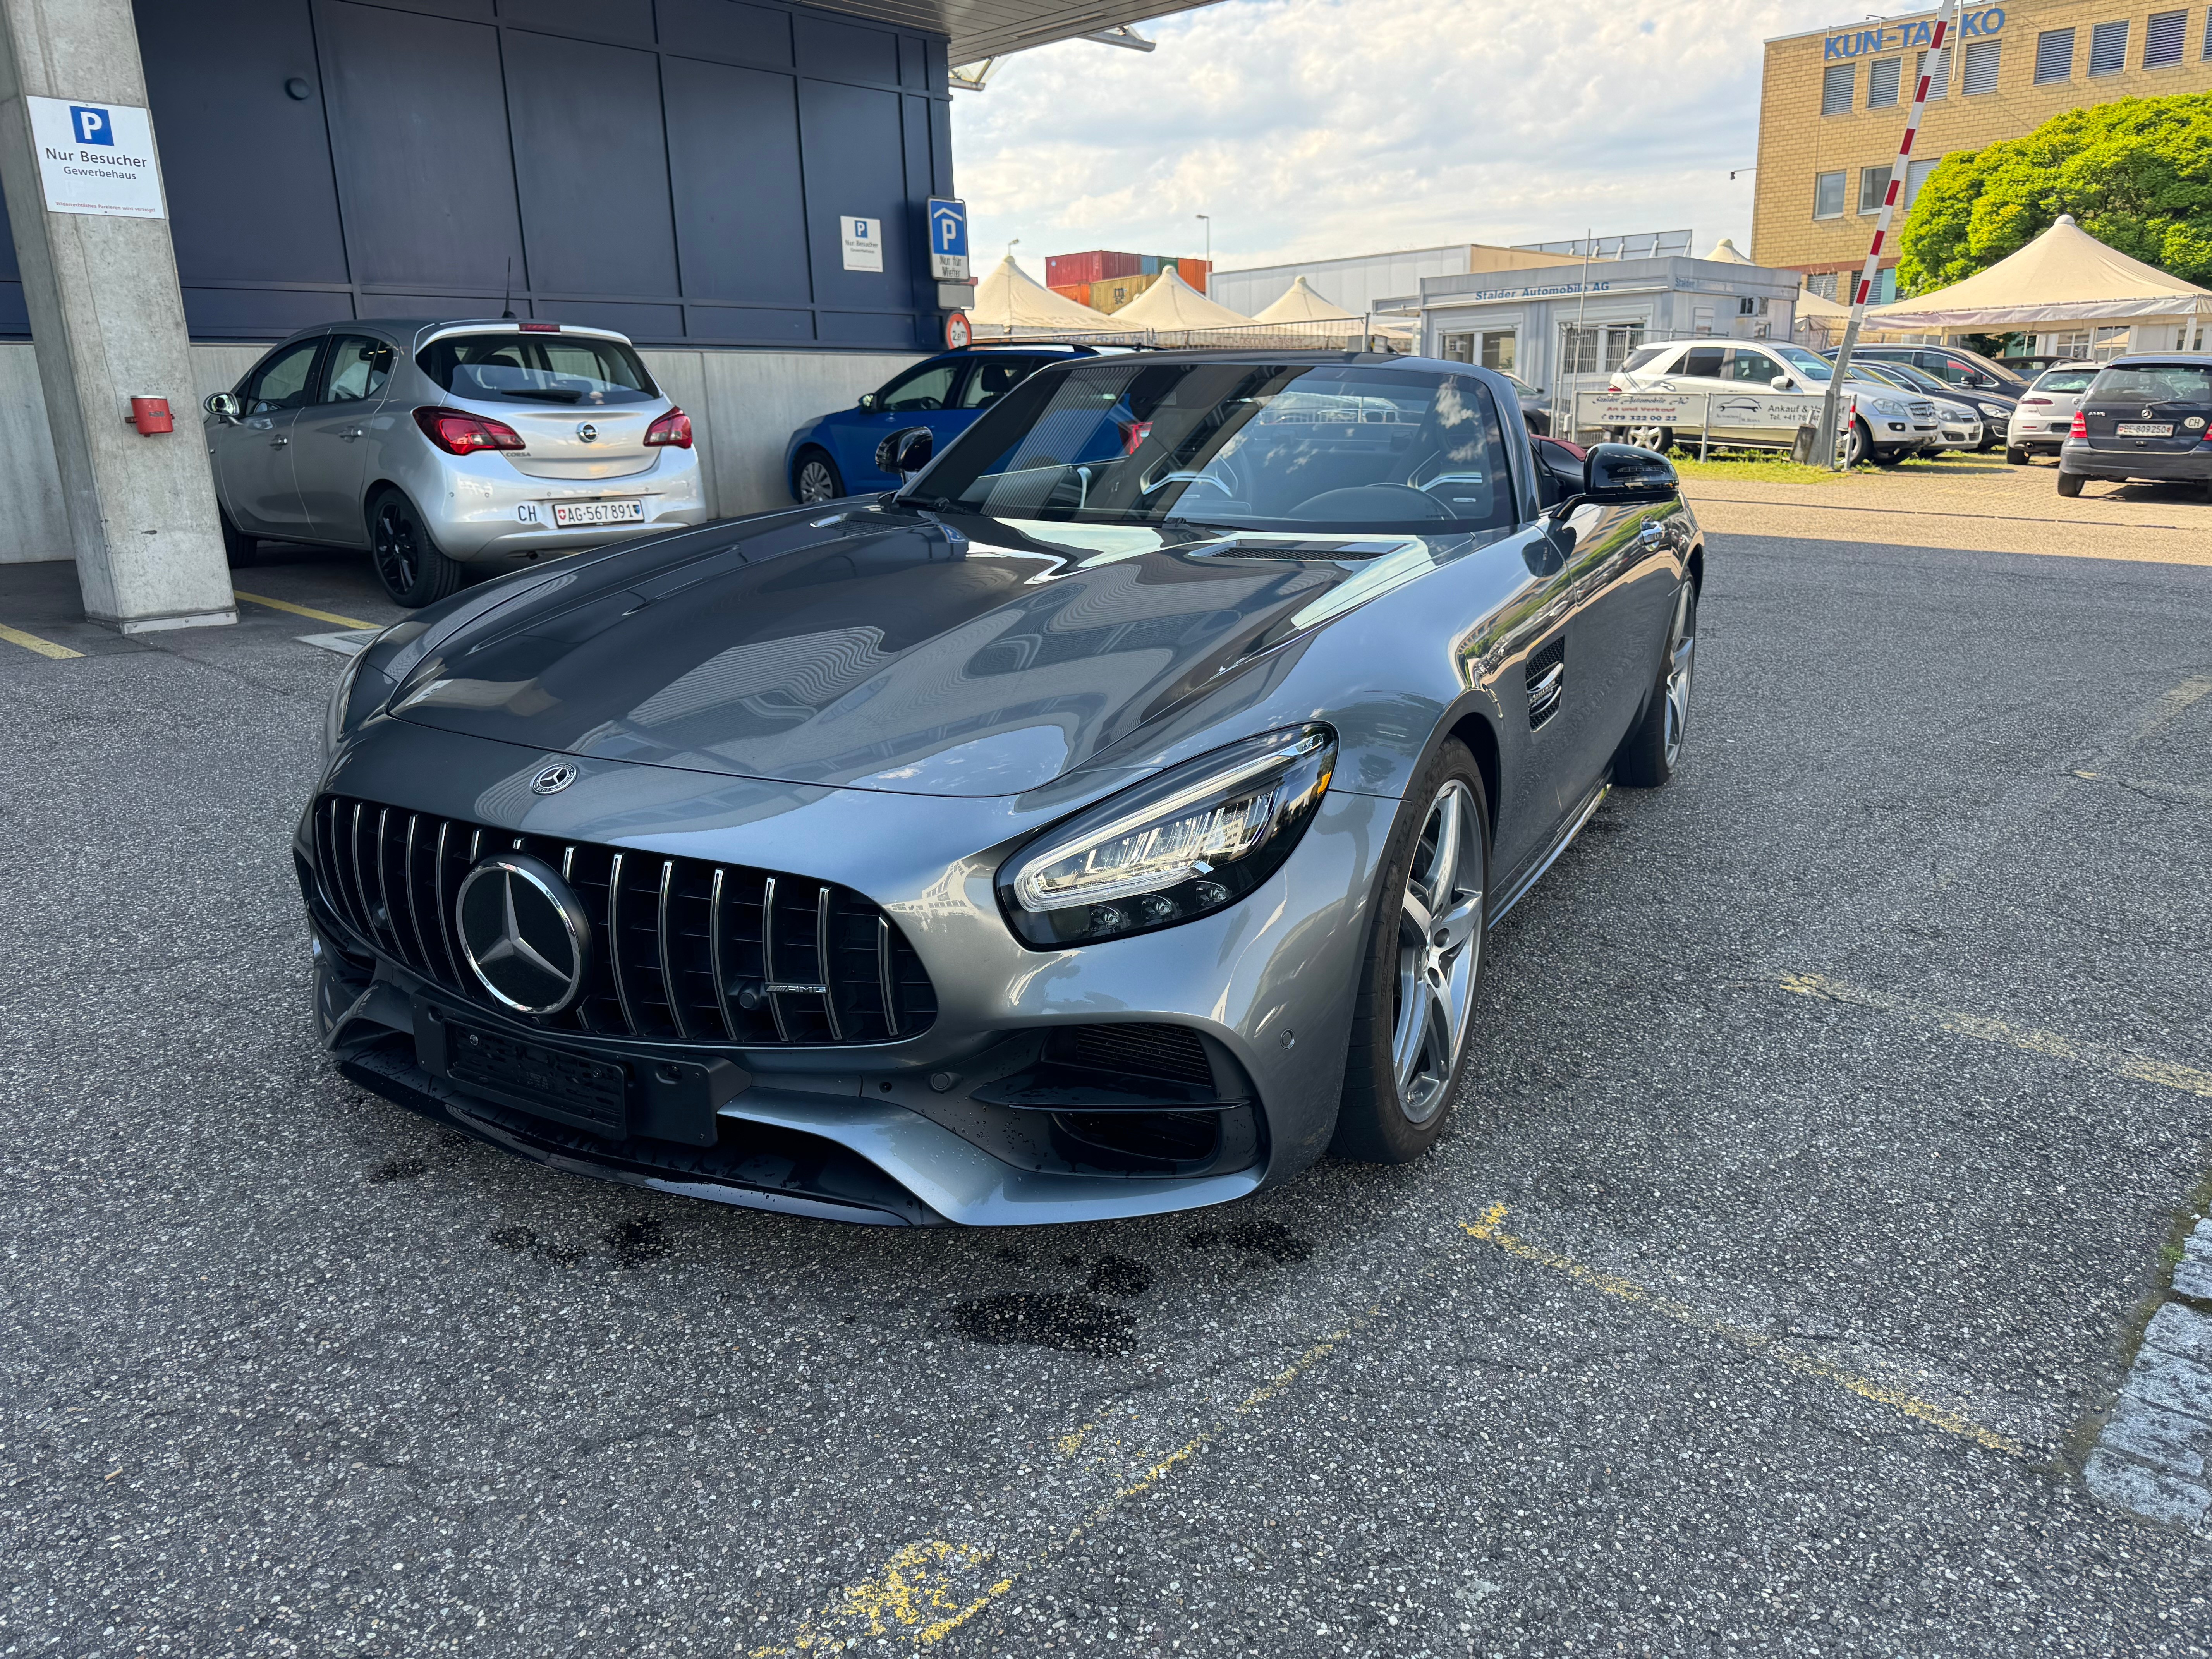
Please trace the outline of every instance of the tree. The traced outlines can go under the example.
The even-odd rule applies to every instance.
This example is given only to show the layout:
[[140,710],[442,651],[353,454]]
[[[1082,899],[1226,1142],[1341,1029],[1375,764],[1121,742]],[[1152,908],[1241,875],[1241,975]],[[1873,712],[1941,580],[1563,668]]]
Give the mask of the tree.
[[1946,155],[1926,179],[1900,231],[1899,294],[1923,294],[1971,276],[2020,249],[2068,212],[2092,237],[2188,282],[2212,279],[2212,94],[2124,99],[2065,112],[2021,137]]

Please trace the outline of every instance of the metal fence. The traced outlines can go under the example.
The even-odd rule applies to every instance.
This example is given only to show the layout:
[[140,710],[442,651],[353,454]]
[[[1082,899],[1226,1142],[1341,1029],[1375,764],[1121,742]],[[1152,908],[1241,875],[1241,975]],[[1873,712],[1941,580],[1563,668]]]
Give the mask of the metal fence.
[[975,343],[1047,343],[1103,345],[1138,345],[1163,348],[1285,350],[1332,349],[1406,353],[1418,346],[1418,336],[1382,329],[1372,314],[1366,317],[1286,323],[1259,323],[1212,328],[1179,330],[1128,328],[1086,331],[1079,329],[1001,327],[971,323],[971,337]]

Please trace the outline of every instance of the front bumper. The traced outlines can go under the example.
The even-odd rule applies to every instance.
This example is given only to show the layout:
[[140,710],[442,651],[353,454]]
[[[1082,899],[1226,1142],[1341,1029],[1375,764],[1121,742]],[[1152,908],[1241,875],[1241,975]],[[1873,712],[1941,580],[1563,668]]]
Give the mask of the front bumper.
[[[469,813],[500,829],[794,873],[847,886],[878,902],[914,945],[934,986],[938,1013],[926,1031],[884,1042],[752,1047],[556,1034],[459,994],[359,933],[321,886],[310,822],[295,847],[319,951],[318,1028],[354,1081],[475,1135],[552,1165],[716,1201],[860,1220],[995,1225],[1108,1218],[1186,1210],[1235,1199],[1310,1164],[1332,1134],[1370,901],[1397,801],[1334,791],[1284,867],[1237,905],[1173,929],[1048,953],[1021,945],[998,912],[990,875],[1030,827],[1008,820],[1006,802],[789,787],[590,761],[575,787],[548,799],[519,787],[553,757],[396,723],[343,754],[326,787],[410,810]],[[1069,1156],[1058,1132],[1069,1119],[1015,1088],[1054,1034],[1121,1025],[1176,1026],[1200,1036],[1224,1081],[1218,1155],[1174,1166]],[[736,1066],[749,1082],[712,1106],[705,1142],[635,1133],[616,1142],[535,1117],[444,1073],[424,1022],[440,1018],[629,1066],[641,1087],[651,1067]],[[648,799],[653,817],[682,830],[641,836],[634,828]]]
[[2067,440],[2059,453],[2062,471],[2107,479],[2131,479],[2160,482],[2204,483],[2212,480],[2212,443],[2202,443],[2185,451],[2150,452],[2099,448],[2082,440]]

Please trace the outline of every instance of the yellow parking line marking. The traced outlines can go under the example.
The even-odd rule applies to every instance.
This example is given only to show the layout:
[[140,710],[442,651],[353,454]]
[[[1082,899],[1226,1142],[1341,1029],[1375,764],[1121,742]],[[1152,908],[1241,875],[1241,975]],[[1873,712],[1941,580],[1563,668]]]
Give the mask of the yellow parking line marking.
[[[992,1553],[975,1546],[930,1539],[907,1545],[867,1580],[842,1589],[817,1611],[805,1617],[786,1642],[748,1650],[749,1659],[783,1659],[791,1655],[843,1651],[865,1637],[895,1637],[918,1647],[943,1640],[1012,1590],[1020,1576],[1043,1569],[1128,1501],[1152,1491],[1206,1450],[1236,1424],[1291,1387],[1356,1334],[1382,1318],[1385,1309],[1377,1304],[1315,1345],[1174,1450],[1154,1456],[1134,1479],[1117,1486],[1065,1533],[1050,1540],[1027,1561],[988,1585],[982,1582],[997,1562]],[[1062,1456],[1074,1455],[1096,1423],[1054,1438]]]
[[2128,1078],[2212,1099],[2212,1073],[2106,1045],[2081,1042],[2058,1035],[1870,990],[1818,975],[1784,973],[1778,981],[1783,990],[1803,996],[1899,1016],[1963,1036],[2101,1069]]
[[0,623],[0,639],[21,647],[45,657],[58,660],[80,658],[82,653],[16,629]]
[[1808,1376],[1990,1449],[2025,1460],[2029,1455],[2022,1442],[1905,1390],[1849,1371],[1819,1357],[1790,1347],[1764,1333],[1726,1321],[1621,1276],[1597,1269],[1530,1243],[1503,1230],[1508,1207],[1502,1203],[1491,1205],[1480,1222],[1460,1224],[1468,1234],[1520,1260],[1548,1268],[1587,1288],[1639,1306],[1804,1376]]
[[2119,787],[2153,797],[2169,795],[2189,800],[2212,801],[2212,788],[2170,783],[2160,781],[2124,777],[2094,770],[2075,770],[2071,775],[2079,780],[2107,782]]
[[333,623],[347,629],[379,629],[379,624],[264,596],[236,591],[237,599],[314,620]]

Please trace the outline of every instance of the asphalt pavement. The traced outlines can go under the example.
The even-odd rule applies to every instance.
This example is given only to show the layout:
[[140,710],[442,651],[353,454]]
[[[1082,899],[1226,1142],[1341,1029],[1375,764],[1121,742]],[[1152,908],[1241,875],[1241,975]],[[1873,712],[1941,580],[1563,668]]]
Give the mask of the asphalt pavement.
[[1328,1164],[1245,1205],[1161,1220],[1014,1232],[858,1229],[732,1211],[556,1175],[462,1140],[337,1079],[308,1033],[307,947],[288,848],[338,659],[296,636],[392,614],[339,558],[240,571],[248,601],[241,627],[118,641],[70,622],[65,570],[0,567],[0,622],[80,657],[0,643],[0,1102],[1,1656],[902,1654],[2203,1653],[2212,1648],[2212,1542],[2099,1502],[2081,1474],[2212,1166],[2212,569],[2185,565],[1713,535],[1688,763],[1666,790],[1620,793],[1492,939],[1470,1085],[1437,1152],[1397,1170]]

